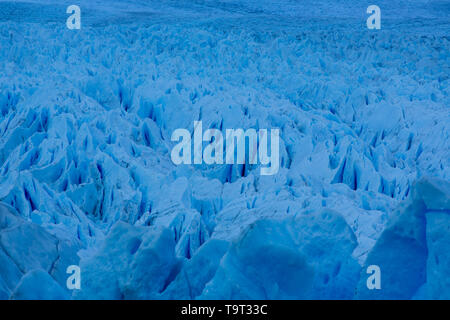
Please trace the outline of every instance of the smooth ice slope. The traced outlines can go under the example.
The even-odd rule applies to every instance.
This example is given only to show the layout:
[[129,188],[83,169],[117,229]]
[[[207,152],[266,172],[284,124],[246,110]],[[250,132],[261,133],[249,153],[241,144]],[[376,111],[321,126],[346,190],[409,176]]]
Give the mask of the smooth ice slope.
[[40,269],[30,271],[30,272],[23,276],[23,277],[11,296],[11,299],[16,300],[64,300],[68,299],[69,295],[48,273]]
[[[0,1],[0,274],[0,298],[61,297],[58,287],[74,298],[161,298],[450,298],[448,270],[448,184],[450,177],[450,107],[449,89],[450,61],[450,8],[446,1],[378,1],[382,11],[382,30],[366,29],[366,1],[267,1],[240,0],[214,1],[77,1],[82,8],[82,29],[76,32],[65,27],[67,1]],[[201,120],[205,128],[280,129],[280,170],[275,176],[259,176],[259,165],[175,166],[170,158],[172,132],[180,127],[193,132],[193,122]],[[384,276],[381,292],[365,292],[366,266],[379,263]],[[67,265],[82,266],[82,290],[67,293],[65,287]],[[277,263],[266,267],[266,251]],[[55,289],[41,292],[39,286],[49,286]]]

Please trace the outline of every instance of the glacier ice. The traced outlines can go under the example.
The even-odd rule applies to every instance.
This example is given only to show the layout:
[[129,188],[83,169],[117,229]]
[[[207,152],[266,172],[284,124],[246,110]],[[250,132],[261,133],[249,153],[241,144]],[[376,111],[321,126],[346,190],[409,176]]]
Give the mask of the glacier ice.
[[[381,31],[366,30],[366,3],[352,0],[338,1],[239,0],[219,1],[97,1],[77,0],[82,10],[82,30],[65,29],[65,10],[71,1],[25,0],[21,2],[0,1],[0,299],[205,299],[209,298],[312,299],[445,299],[450,297],[449,269],[450,82],[450,9],[443,0],[378,1],[383,18]],[[280,129],[280,169],[274,176],[260,176],[260,164],[175,165],[170,159],[172,131],[181,128],[193,133],[192,122],[201,120],[204,129]],[[368,290],[366,270],[371,264],[381,267],[382,290]],[[68,265],[81,266],[81,290],[68,291],[66,285]]]
[[157,299],[179,268],[180,263],[175,254],[175,242],[169,229],[153,230],[143,227],[135,227],[123,222],[118,222],[111,230],[99,252],[93,257],[82,262],[80,267],[83,272],[81,285],[82,289],[75,294],[78,299],[88,298],[95,296],[99,299]]
[[37,269],[29,272],[24,275],[12,294],[10,299],[17,300],[65,300],[69,298],[69,293],[62,288],[54,279],[50,274],[41,269]]
[[365,261],[365,265],[378,265],[383,268],[383,282],[387,284],[383,290],[368,290],[364,279],[362,279],[358,288],[357,298],[366,299],[374,298],[389,299],[410,299],[414,298],[427,299],[447,299],[450,287],[448,279],[450,262],[447,248],[449,243],[450,213],[450,185],[448,181],[444,181],[429,179],[422,179],[413,186],[411,197],[395,210],[393,215]]
[[[19,299],[61,299],[71,296],[68,290],[64,289],[66,284],[66,270],[69,265],[78,263],[79,259],[77,253],[82,247],[78,241],[70,241],[53,235],[37,224],[27,221],[18,215],[17,211],[6,205],[0,203],[0,252],[1,272],[0,277],[3,293]],[[44,288],[38,288],[41,281],[49,287],[48,291]],[[42,291],[32,292],[34,287]]]
[[359,273],[360,267],[352,255],[353,251],[357,244],[355,236],[341,215],[333,211],[325,209],[321,211],[308,213],[283,220],[259,220],[250,226],[230,248],[221,261],[218,269],[214,277],[206,286],[200,298],[214,299],[349,299],[353,297]]

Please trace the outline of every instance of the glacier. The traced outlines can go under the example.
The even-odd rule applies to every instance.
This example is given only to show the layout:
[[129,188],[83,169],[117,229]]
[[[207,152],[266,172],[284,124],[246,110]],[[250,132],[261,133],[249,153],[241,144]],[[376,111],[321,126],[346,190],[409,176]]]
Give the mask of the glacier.
[[[333,0],[176,0],[77,0],[82,16],[81,30],[66,29],[66,9],[72,1],[37,0],[1,1],[0,13],[0,299],[450,299],[450,3],[444,0],[378,1]],[[208,164],[176,165],[171,161],[172,133],[181,128],[193,133],[193,122],[202,121],[203,129],[280,129],[280,170],[272,176],[260,176],[261,164]],[[381,30],[366,29],[366,7],[376,3],[382,10]],[[368,290],[366,269],[373,264],[381,268],[381,290]],[[81,266],[81,289],[67,289],[67,266]]]

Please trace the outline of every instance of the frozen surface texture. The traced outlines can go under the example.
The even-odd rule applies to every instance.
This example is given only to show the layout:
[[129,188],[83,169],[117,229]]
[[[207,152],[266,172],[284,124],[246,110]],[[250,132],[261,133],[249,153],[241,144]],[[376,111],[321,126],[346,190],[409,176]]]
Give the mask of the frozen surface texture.
[[365,281],[361,280],[357,297],[365,299],[377,298],[392,299],[409,299],[413,298],[426,299],[449,299],[450,290],[450,258],[448,252],[450,229],[450,182],[422,179],[413,186],[411,197],[395,210],[391,219],[366,260],[366,264],[384,266],[383,280],[387,285],[381,290],[368,290]]
[[[447,0],[375,1],[382,11],[382,30],[368,30],[366,25],[368,1],[210,0],[77,1],[82,11],[82,30],[67,30],[65,11],[70,1],[0,1],[0,299],[209,299],[213,298],[278,299],[322,299],[450,298],[450,108],[450,6]],[[280,129],[280,171],[272,176],[260,176],[260,165],[173,165],[171,133],[180,127],[193,132],[193,122],[201,119],[204,129]],[[67,266],[81,266],[81,290],[66,290]],[[368,290],[366,268],[377,264],[381,271],[381,290]]]

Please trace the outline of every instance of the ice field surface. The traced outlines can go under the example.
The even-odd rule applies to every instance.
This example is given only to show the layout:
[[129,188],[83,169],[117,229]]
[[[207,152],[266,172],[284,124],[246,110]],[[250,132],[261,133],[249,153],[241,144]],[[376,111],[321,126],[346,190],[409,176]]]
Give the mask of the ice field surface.
[[[83,27],[78,31],[65,28],[69,1],[0,1],[0,240],[0,299],[433,299],[450,299],[450,108],[450,1],[378,1],[382,14],[381,30],[366,29],[368,1],[291,1],[287,0],[173,1],[80,1]],[[260,176],[260,165],[173,165],[171,133],[180,127],[193,131],[193,122],[202,120],[204,129],[280,128],[280,171],[274,176]],[[66,267],[79,264],[82,272],[81,290],[66,290]],[[382,290],[368,290],[366,268],[378,264],[382,273]]]

